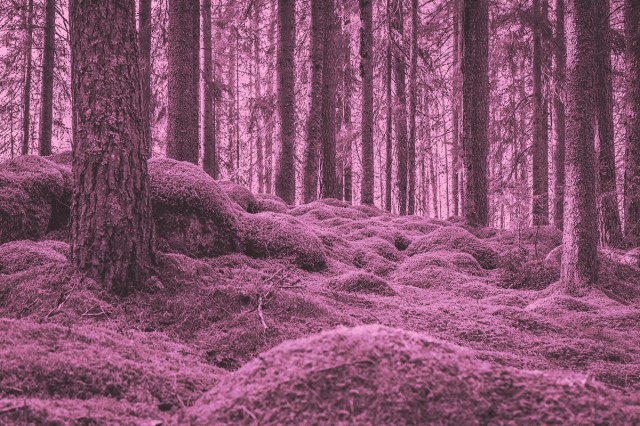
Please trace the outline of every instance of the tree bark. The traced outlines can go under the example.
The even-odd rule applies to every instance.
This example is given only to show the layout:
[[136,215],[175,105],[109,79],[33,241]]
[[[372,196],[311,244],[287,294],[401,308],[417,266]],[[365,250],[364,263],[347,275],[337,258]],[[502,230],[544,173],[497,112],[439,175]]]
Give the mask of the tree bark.
[[261,120],[263,115],[261,78],[260,55],[261,46],[260,43],[260,12],[258,2],[253,2],[253,8],[254,32],[253,37],[254,61],[255,70],[254,83],[254,109],[253,113],[254,127],[256,138],[256,161],[258,188],[258,193],[264,193],[264,169],[263,146],[263,141],[262,137],[263,127]]
[[393,10],[391,23],[393,32],[397,34],[399,39],[394,41],[393,57],[394,63],[396,98],[397,102],[394,106],[394,112],[396,136],[397,168],[398,206],[400,215],[407,215],[407,179],[408,153],[407,108],[406,82],[405,78],[406,70],[404,55],[402,51],[404,27],[402,1],[400,0],[393,0],[392,6]]
[[640,4],[635,0],[625,0],[626,82],[627,93],[626,142],[624,191],[625,221],[625,240],[628,246],[640,246]]
[[373,94],[374,76],[373,47],[373,19],[372,0],[359,0],[361,28],[360,29],[360,73],[362,81],[362,168],[361,201],[364,205],[374,205],[374,129],[373,125],[374,117],[374,98]]
[[622,231],[617,196],[614,139],[613,96],[611,58],[609,35],[611,30],[609,24],[609,0],[596,0],[596,28],[595,45],[596,56],[594,65],[595,75],[595,86],[596,124],[597,136],[596,141],[598,164],[597,192],[598,200],[598,217],[599,239],[601,244],[611,246],[619,246],[622,241]]
[[556,228],[563,229],[564,194],[565,178],[564,170],[565,156],[565,134],[566,130],[565,117],[565,102],[564,87],[566,71],[566,55],[565,28],[565,9],[564,0],[556,0],[556,8],[555,61],[556,67],[555,72],[554,119],[554,125],[556,140],[556,145],[554,155],[555,183],[554,184],[554,224]]
[[415,166],[416,164],[416,130],[417,72],[418,38],[418,0],[411,0],[411,46],[410,69],[409,98],[409,132],[408,155],[408,201],[407,212],[410,216],[415,214],[415,196],[416,174]]
[[194,42],[199,38],[199,25],[196,31],[195,16],[199,14],[198,2],[190,0],[169,0],[168,9],[169,20],[168,37],[168,108],[167,141],[166,152],[168,157],[197,164],[199,159],[199,95],[199,74],[199,43]]
[[153,241],[154,231],[142,126],[143,119],[139,81],[139,60],[136,46],[135,5],[134,0],[71,0],[69,9],[72,64],[73,114],[74,119],[73,192],[71,211],[71,262],[77,271],[116,293],[125,295],[144,284],[151,273],[155,260]]
[[[235,78],[236,74],[236,66],[237,45],[235,40],[231,39],[229,43],[228,70],[227,86],[229,91],[228,108],[228,136],[227,159],[227,168],[229,179],[235,180],[236,172],[235,148],[236,142],[236,126],[238,121],[236,111],[236,99],[237,95]],[[234,33],[233,29],[231,29],[230,34]]]
[[24,17],[25,35],[24,50],[25,56],[24,75],[23,98],[22,134],[22,155],[28,155],[30,146],[30,118],[31,96],[32,70],[33,24],[33,0],[28,0]]
[[351,62],[351,39],[349,29],[351,15],[349,10],[343,4],[344,24],[344,29],[342,33],[344,44],[344,52],[343,59],[344,63],[343,84],[344,91],[343,108],[344,142],[342,165],[343,169],[343,199],[351,204],[353,198],[352,189],[352,144],[353,140],[352,136],[352,112],[351,108],[352,94],[352,82],[353,76]]
[[145,148],[147,152],[147,157],[150,158],[153,151],[152,143],[151,120],[152,112],[151,69],[151,47],[152,29],[151,24],[152,0],[139,0],[139,28],[138,43],[140,59],[140,68],[142,91],[142,109],[143,125]]
[[392,212],[392,166],[393,162],[392,155],[393,146],[392,141],[392,120],[393,116],[392,84],[392,48],[391,7],[390,0],[387,0],[386,8],[387,8],[388,33],[386,57],[386,99],[387,103],[386,120],[386,142],[385,149],[386,153],[385,174],[385,208],[388,212]]
[[460,99],[461,95],[460,84],[460,62],[459,58],[460,48],[460,0],[453,0],[453,68],[452,113],[453,129],[451,155],[452,159],[451,175],[452,187],[452,198],[454,214],[456,216],[460,215],[459,201],[460,181],[459,177],[460,175],[460,145],[459,141],[460,137]]
[[470,226],[488,226],[488,195],[487,168],[488,138],[489,90],[488,67],[488,0],[464,0],[462,54],[463,96],[463,136],[462,140],[463,160],[465,172],[464,209],[465,218]]
[[203,65],[204,95],[203,118],[204,123],[203,130],[203,168],[213,179],[218,179],[219,172],[217,154],[216,126],[215,103],[215,82],[213,72],[212,24],[212,9],[211,0],[202,0],[202,18],[203,22],[202,26],[203,38]]
[[42,61],[42,79],[39,132],[39,155],[44,156],[52,155],[52,133],[53,111],[53,88],[54,76],[55,54],[55,33],[56,5],[55,0],[46,0],[45,9],[44,43]]
[[295,64],[294,55],[296,31],[295,18],[295,0],[278,0],[278,49],[277,53],[278,97],[278,111],[280,122],[280,130],[281,148],[276,176],[276,194],[289,204],[295,204],[295,108],[296,104],[295,93]]
[[561,271],[561,279],[564,290],[571,294],[578,294],[591,286],[597,279],[598,267],[597,250],[598,230],[597,225],[595,157],[594,140],[594,124],[595,120],[593,87],[594,81],[592,68],[595,60],[595,39],[594,35],[596,22],[595,0],[567,0],[566,25],[568,48],[566,91],[567,122],[565,176],[566,174],[564,217],[563,247]]

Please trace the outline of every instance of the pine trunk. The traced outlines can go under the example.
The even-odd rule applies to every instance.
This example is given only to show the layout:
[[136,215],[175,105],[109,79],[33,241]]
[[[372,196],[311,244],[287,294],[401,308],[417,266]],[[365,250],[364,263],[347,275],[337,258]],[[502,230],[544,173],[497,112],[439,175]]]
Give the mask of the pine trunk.
[[556,140],[556,145],[554,155],[555,183],[554,186],[554,224],[556,228],[563,229],[564,194],[565,178],[564,170],[565,156],[565,109],[564,86],[566,71],[566,57],[565,26],[565,11],[564,0],[556,0],[556,9],[555,61],[556,67],[555,71],[554,110],[554,125]]
[[402,50],[404,29],[402,0],[394,0],[392,4],[393,10],[392,18],[391,22],[393,33],[397,34],[398,39],[394,40],[393,59],[394,64],[396,99],[397,103],[394,107],[394,113],[396,136],[397,169],[398,206],[400,215],[407,215],[407,183],[408,149],[407,114],[406,76],[406,67],[404,55]]
[[460,215],[459,201],[460,181],[460,160],[460,128],[459,124],[460,114],[460,98],[461,94],[460,85],[460,62],[459,58],[460,48],[460,0],[453,0],[453,61],[454,71],[452,97],[452,113],[453,129],[451,155],[452,159],[451,175],[452,189],[452,198],[454,214],[456,216]]
[[387,0],[388,40],[387,39],[386,64],[386,138],[385,189],[385,209],[390,212],[392,211],[392,165],[393,163],[392,154],[393,149],[392,136],[393,100],[392,99],[392,36],[391,21],[391,11],[390,0]]
[[256,135],[256,161],[258,188],[258,193],[264,193],[264,169],[263,146],[262,131],[263,133],[262,115],[263,117],[261,77],[260,56],[261,47],[260,40],[260,11],[257,2],[253,2],[253,6],[254,32],[253,36],[254,60],[255,69],[254,84],[254,128]]
[[352,144],[353,140],[352,136],[352,113],[351,109],[352,91],[352,78],[353,80],[351,61],[351,40],[349,32],[350,20],[350,13],[345,6],[343,9],[344,17],[344,28],[343,32],[344,46],[344,54],[343,58],[344,64],[343,85],[344,91],[343,110],[344,140],[343,159],[342,163],[343,167],[343,196],[345,201],[351,203],[353,198],[352,189]]
[[69,9],[72,63],[72,84],[74,103],[74,124],[73,193],[71,212],[71,262],[77,271],[116,293],[124,295],[143,285],[151,273],[154,264],[153,223],[142,124],[143,120],[139,81],[139,60],[136,47],[135,4],[133,0],[124,1],[108,0],[71,0]]
[[417,81],[417,66],[418,44],[418,0],[412,0],[411,5],[411,47],[410,70],[409,97],[409,132],[408,155],[408,201],[407,212],[410,216],[415,214],[415,196],[416,174],[415,168],[416,162],[416,121]]
[[151,121],[152,111],[151,68],[151,47],[152,29],[151,24],[152,0],[139,0],[139,27],[138,44],[140,59],[140,67],[141,81],[143,129],[145,148],[147,157],[151,157],[153,151],[152,146],[152,142]]
[[31,95],[32,71],[33,25],[33,0],[28,0],[24,18],[25,37],[24,48],[25,57],[23,95],[22,138],[22,155],[28,155],[30,146],[30,119]]
[[55,0],[46,0],[45,9],[44,43],[42,61],[42,79],[39,132],[39,155],[44,156],[52,155],[52,133],[53,111],[53,90],[54,76],[55,54],[55,33],[56,5]]
[[213,72],[212,24],[212,9],[211,0],[202,0],[202,16],[203,22],[202,26],[203,38],[203,65],[204,95],[203,118],[204,122],[203,135],[203,169],[214,179],[218,178],[217,142],[215,133],[216,127],[215,104],[215,82]]
[[362,166],[361,201],[364,205],[374,205],[374,101],[373,90],[374,80],[373,35],[373,19],[372,0],[359,0],[361,28],[360,29],[360,73],[362,81]]

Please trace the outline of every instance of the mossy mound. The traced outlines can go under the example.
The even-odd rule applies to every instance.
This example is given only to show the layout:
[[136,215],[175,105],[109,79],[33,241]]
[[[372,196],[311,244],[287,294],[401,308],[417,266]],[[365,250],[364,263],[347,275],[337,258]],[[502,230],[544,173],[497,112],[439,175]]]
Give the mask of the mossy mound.
[[619,395],[596,384],[587,383],[580,377],[567,375],[556,376],[495,366],[478,360],[462,348],[422,335],[380,326],[364,326],[350,329],[343,328],[284,343],[249,363],[232,375],[226,376],[187,411],[189,421],[194,425],[225,424],[385,424],[405,425],[426,424],[631,424],[639,419],[637,413],[626,412],[621,406]]
[[466,282],[477,281],[467,275],[456,271],[448,267],[432,266],[416,270],[405,270],[402,266],[392,274],[393,282],[399,285],[416,287],[424,289],[429,289],[433,288],[449,290],[456,289]]
[[225,193],[212,178],[196,165],[165,158],[155,158],[149,161],[149,169],[153,209],[160,250],[178,252],[194,257],[214,256],[240,250],[240,246],[238,221],[231,202]]
[[498,255],[489,245],[461,227],[456,226],[440,227],[427,235],[413,242],[407,249],[407,255],[412,256],[417,254],[435,251],[446,251],[467,253],[474,257],[484,269],[494,269],[497,265]]
[[400,261],[404,258],[403,254],[389,241],[378,237],[370,237],[351,243],[356,250],[368,251],[367,250],[375,253],[389,261],[394,262]]
[[69,215],[69,207],[71,199],[71,177],[70,170],[44,158],[36,156],[22,156],[0,164],[0,243],[15,240],[40,238],[48,231],[55,230],[66,225]]
[[231,200],[236,203],[245,211],[252,213],[257,212],[257,203],[256,199],[251,191],[245,187],[229,180],[219,180],[215,181]]
[[468,253],[454,252],[434,251],[420,254],[407,258],[401,265],[399,269],[408,273],[422,271],[434,266],[450,269],[454,271],[476,276],[485,276],[486,272],[481,267],[477,260]]
[[317,271],[323,269],[326,265],[326,257],[321,240],[312,232],[307,229],[303,223],[288,215],[273,213],[261,213],[254,215],[242,217],[242,237],[245,253],[251,257],[264,258],[281,258],[288,259],[303,269],[310,271]]
[[387,296],[392,296],[398,294],[383,279],[369,273],[361,272],[352,272],[337,277],[328,281],[328,285],[333,289],[341,291],[357,293],[372,294]]
[[69,253],[69,248],[68,244],[58,241],[44,241],[36,242],[29,240],[23,240],[21,241],[14,241],[0,245],[0,274],[12,274],[23,271],[30,268],[51,263],[62,263],[66,261]]
[[528,257],[535,259],[543,259],[556,247],[562,243],[562,232],[555,227],[546,225],[548,226],[525,227],[515,230],[508,230],[498,231],[497,234],[487,239],[487,242],[493,245],[501,254],[516,249],[525,249]]
[[256,209],[255,213],[264,212],[285,213],[288,211],[288,207],[286,203],[279,197],[275,195],[269,194],[256,194],[254,195],[256,202]]

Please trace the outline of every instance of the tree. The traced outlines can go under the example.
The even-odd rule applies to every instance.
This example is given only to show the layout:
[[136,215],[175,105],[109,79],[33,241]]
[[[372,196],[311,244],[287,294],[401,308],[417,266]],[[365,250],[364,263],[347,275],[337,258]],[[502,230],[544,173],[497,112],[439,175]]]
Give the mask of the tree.
[[278,47],[277,51],[278,105],[278,112],[280,123],[280,134],[281,144],[275,182],[276,194],[289,204],[295,204],[295,108],[296,104],[295,93],[295,66],[294,55],[296,31],[295,18],[295,0],[278,0]]
[[72,64],[72,86],[74,101],[74,122],[73,191],[70,228],[71,262],[77,271],[116,293],[125,295],[142,285],[151,273],[155,259],[153,243],[154,230],[142,125],[143,120],[139,80],[139,60],[136,46],[135,11],[135,0],[71,0],[69,9]]
[[385,151],[386,155],[385,172],[385,209],[390,212],[392,211],[392,151],[393,147],[392,142],[392,121],[393,116],[392,97],[392,48],[391,5],[390,0],[387,0],[386,6],[387,18],[388,23],[387,28],[386,63],[385,62],[386,79],[385,83],[386,95]]
[[42,82],[40,109],[39,138],[39,155],[44,156],[51,155],[53,110],[53,92],[54,72],[55,50],[55,29],[56,7],[55,0],[46,0],[45,9],[44,42],[42,58]]
[[465,217],[470,226],[488,226],[488,184],[487,179],[488,130],[489,102],[488,55],[488,0],[464,0],[462,35],[463,116],[462,121],[462,145],[465,182],[463,205]]
[[30,129],[30,117],[31,95],[32,72],[33,24],[33,0],[28,0],[24,16],[25,39],[24,44],[24,52],[25,56],[24,73],[23,98],[22,134],[22,155],[29,155]]
[[351,61],[351,39],[349,29],[351,18],[351,12],[348,8],[349,0],[343,0],[343,11],[344,29],[342,36],[344,49],[343,58],[343,73],[342,77],[344,98],[342,108],[342,115],[343,132],[342,137],[344,141],[342,152],[343,193],[343,199],[351,204],[353,198],[352,179],[352,144],[353,140],[352,133],[352,110],[351,106],[352,98],[352,85],[353,75]]
[[410,69],[409,98],[409,132],[408,155],[408,202],[407,213],[412,216],[415,212],[415,196],[416,174],[415,166],[416,158],[416,126],[417,70],[418,40],[418,0],[411,0],[411,46]]
[[252,123],[256,136],[256,161],[258,188],[259,193],[264,192],[264,173],[263,142],[262,138],[263,126],[261,122],[263,108],[262,103],[261,72],[260,61],[260,53],[261,49],[260,40],[260,11],[258,2],[252,3],[254,28],[253,41],[253,56],[255,72],[254,81],[254,98],[252,116]]
[[554,125],[556,140],[556,145],[554,155],[554,168],[555,172],[554,191],[554,224],[556,228],[563,229],[563,213],[565,176],[564,172],[565,154],[565,116],[564,93],[564,85],[566,70],[565,14],[565,9],[564,0],[556,0],[556,5],[555,10],[556,14],[555,55],[555,85],[553,105],[554,113]]
[[203,40],[203,66],[204,94],[203,119],[204,123],[203,134],[203,169],[214,179],[218,179],[218,168],[216,130],[215,99],[214,100],[215,85],[213,74],[212,31],[211,27],[212,23],[212,13],[211,0],[202,0],[202,18],[203,22],[202,26]]
[[640,245],[640,3],[634,0],[625,0],[625,18],[626,78],[627,98],[626,137],[624,196],[625,218],[625,238],[627,245],[634,246]]
[[453,78],[452,103],[452,116],[453,128],[451,153],[452,161],[451,173],[452,189],[453,214],[456,216],[460,215],[459,201],[460,199],[460,172],[459,168],[460,152],[459,144],[460,134],[460,99],[461,95],[460,84],[460,8],[460,0],[453,0],[452,4],[453,10]]
[[191,0],[169,0],[168,9],[169,20],[168,35],[168,108],[167,137],[167,156],[182,161],[187,161],[197,164],[199,155],[199,131],[198,127],[199,105],[198,97],[199,89],[199,41],[199,25],[195,26],[195,16],[199,15],[198,3]]
[[139,27],[138,44],[140,59],[140,70],[142,90],[142,109],[143,125],[145,148],[147,151],[147,157],[151,157],[152,152],[151,119],[152,112],[151,105],[151,98],[152,94],[151,87],[151,49],[152,29],[151,24],[152,0],[139,0],[138,4],[139,14]]
[[596,142],[598,163],[597,193],[598,197],[598,220],[600,244],[618,246],[622,241],[622,230],[617,198],[614,135],[613,98],[613,93],[611,59],[609,15],[609,0],[596,0],[596,12],[598,16],[595,29],[595,50],[596,54],[594,66],[595,76],[595,95],[597,134]]
[[532,217],[534,226],[548,224],[549,209],[548,202],[548,107],[543,92],[544,83],[543,78],[543,66],[547,61],[545,60],[546,54],[543,49],[543,28],[546,24],[546,6],[541,6],[541,1],[546,2],[546,0],[533,0],[534,15],[533,26],[533,130],[532,157],[533,191],[532,202]]
[[404,55],[402,47],[404,27],[402,1],[400,0],[393,0],[392,6],[393,10],[391,17],[391,25],[393,33],[397,34],[399,39],[393,41],[393,56],[395,79],[395,91],[397,104],[394,107],[394,117],[396,134],[397,168],[397,179],[399,211],[399,215],[406,215],[407,211],[407,173],[408,159],[407,108],[406,83],[405,77],[406,73],[406,67]]
[[598,272],[597,251],[598,230],[597,226],[595,157],[594,138],[594,120],[593,66],[595,59],[595,53],[596,0],[567,0],[566,16],[568,52],[566,88],[566,138],[564,227],[561,272],[562,285],[567,293],[576,294],[591,286],[596,281]]
[[359,0],[360,16],[361,25],[360,32],[360,73],[362,81],[362,169],[361,202],[367,205],[374,205],[374,129],[373,125],[374,115],[373,91],[374,77],[373,46],[373,21],[372,0]]

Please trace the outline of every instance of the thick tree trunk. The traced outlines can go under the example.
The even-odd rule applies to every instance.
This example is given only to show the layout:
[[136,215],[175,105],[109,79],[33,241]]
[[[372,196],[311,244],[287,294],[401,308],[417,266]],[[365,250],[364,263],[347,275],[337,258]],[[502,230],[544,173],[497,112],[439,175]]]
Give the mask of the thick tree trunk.
[[212,26],[212,9],[211,0],[202,0],[202,16],[203,22],[202,26],[203,38],[203,65],[204,95],[203,118],[204,122],[203,135],[203,168],[212,178],[217,179],[219,174],[218,168],[216,130],[215,99],[215,82],[213,72]]
[[566,70],[565,16],[565,11],[564,0],[556,0],[556,4],[555,63],[556,67],[555,71],[554,110],[554,125],[556,140],[556,145],[554,155],[555,183],[554,184],[554,224],[556,228],[563,229],[564,194],[565,178],[564,170],[565,156],[565,105],[564,86]]
[[311,90],[310,95],[311,103],[307,126],[307,138],[305,150],[303,184],[303,199],[305,203],[311,202],[317,198],[318,188],[318,178],[319,154],[321,143],[323,87],[323,77],[324,57],[326,4],[323,0],[311,0],[311,72]]
[[46,0],[45,9],[44,43],[42,61],[42,81],[39,132],[39,155],[44,156],[52,155],[52,132],[53,110],[53,94],[55,50],[55,29],[56,7],[55,0]]
[[393,146],[392,141],[392,120],[393,116],[392,83],[392,47],[391,11],[390,0],[387,0],[388,39],[386,55],[386,110],[386,142],[385,149],[386,153],[385,174],[385,209],[390,212],[392,211],[392,166],[393,162],[392,155]]
[[140,59],[140,68],[142,92],[142,111],[145,148],[147,152],[147,157],[151,157],[153,151],[151,126],[152,106],[151,75],[151,48],[152,28],[151,24],[152,0],[139,0],[139,27],[138,44]]
[[453,129],[451,155],[452,159],[451,175],[452,187],[452,196],[454,215],[456,216],[460,215],[459,201],[460,181],[460,145],[459,141],[460,137],[460,128],[459,124],[460,116],[460,99],[461,95],[460,80],[461,79],[459,54],[460,52],[460,0],[453,0],[453,74],[452,107],[452,113]]
[[595,73],[595,95],[597,134],[596,142],[598,162],[597,194],[598,198],[598,223],[600,244],[618,247],[622,241],[622,230],[617,198],[614,138],[613,95],[611,59],[611,51],[609,37],[610,30],[609,21],[609,0],[595,0],[597,9],[595,47],[596,55],[594,67]]
[[406,215],[407,211],[407,179],[408,153],[407,108],[406,81],[405,82],[406,68],[404,54],[402,50],[404,29],[402,0],[394,0],[392,4],[393,10],[391,23],[393,32],[398,35],[398,39],[394,41],[393,57],[394,63],[396,98],[397,102],[394,106],[394,112],[396,136],[397,168],[398,206],[400,215]]
[[25,13],[24,20],[25,35],[24,50],[25,55],[24,74],[23,96],[22,135],[22,155],[28,155],[30,146],[30,119],[31,97],[32,69],[33,25],[33,0],[28,0]]
[[344,30],[342,34],[344,42],[344,54],[343,59],[344,63],[343,86],[344,90],[343,111],[344,138],[343,159],[342,163],[343,169],[343,199],[351,204],[353,198],[352,189],[352,145],[353,141],[352,134],[352,113],[351,109],[352,91],[352,78],[353,80],[351,61],[351,39],[349,29],[351,15],[349,10],[343,6],[344,20]]
[[543,12],[540,2],[546,0],[533,0],[534,13],[533,30],[533,119],[532,171],[533,177],[532,212],[533,226],[548,224],[549,209],[548,200],[548,119],[547,104],[543,92],[543,65],[547,62],[544,58],[546,54],[543,49],[542,42],[543,27],[547,18]]
[[168,40],[168,113],[166,153],[168,157],[183,161],[188,161],[198,165],[199,153],[199,86],[197,82],[199,78],[199,59],[197,53],[199,53],[199,43],[194,43],[199,37],[199,24],[196,30],[195,15],[199,15],[198,3],[190,0],[169,0],[168,9],[169,17]]
[[416,128],[417,74],[418,36],[418,0],[412,0],[411,5],[411,46],[410,69],[409,98],[409,132],[408,155],[408,200],[407,213],[411,215],[415,214],[415,196],[416,174],[415,168],[416,162]]
[[597,226],[595,157],[594,140],[594,121],[593,65],[596,58],[594,33],[597,18],[595,14],[595,0],[568,0],[566,11],[568,53],[568,64],[566,86],[567,127],[566,131],[566,154],[565,171],[566,175],[564,217],[563,249],[561,271],[561,280],[565,291],[571,294],[579,293],[592,285],[597,279],[598,268],[597,249],[598,231]]
[[488,0],[464,0],[463,22],[462,61],[463,87],[463,132],[462,143],[465,174],[464,205],[464,213],[468,224],[472,226],[488,226],[488,186],[487,171],[488,137],[489,90],[488,67]]
[[362,168],[361,201],[364,205],[374,205],[374,130],[373,126],[374,114],[373,92],[374,78],[373,45],[373,19],[372,0],[359,0],[361,28],[360,31],[360,73],[362,80]]
[[74,106],[73,196],[71,210],[71,263],[82,274],[96,281],[112,291],[124,295],[143,285],[150,274],[154,263],[153,224],[142,124],[143,120],[139,81],[139,65],[136,45],[135,4],[133,0],[122,1],[110,0],[71,0],[69,9],[72,64],[72,83]]
[[626,77],[627,99],[628,99],[626,125],[625,179],[624,184],[625,228],[625,241],[628,246],[640,246],[640,3],[635,0],[625,0]]
[[280,130],[281,148],[276,176],[276,194],[289,204],[295,204],[295,104],[295,64],[294,55],[296,31],[295,20],[295,0],[278,0],[278,46],[277,57],[278,93],[278,111],[280,122]]

